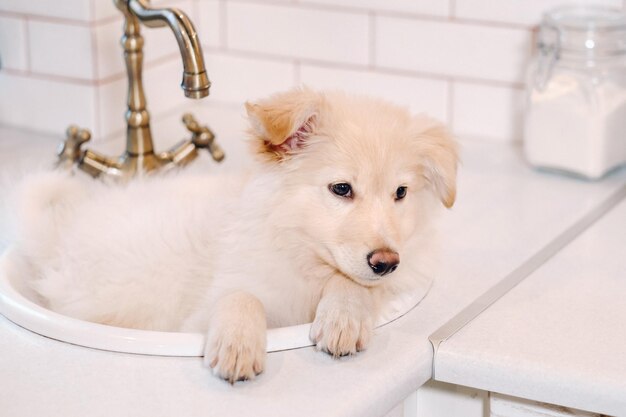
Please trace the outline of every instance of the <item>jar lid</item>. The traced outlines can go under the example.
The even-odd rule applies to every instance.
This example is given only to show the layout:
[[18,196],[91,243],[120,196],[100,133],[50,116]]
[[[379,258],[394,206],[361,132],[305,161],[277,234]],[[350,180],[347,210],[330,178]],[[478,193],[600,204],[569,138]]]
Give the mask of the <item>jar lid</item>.
[[554,9],[546,13],[543,20],[539,37],[539,46],[543,49],[547,48],[558,52],[597,57],[622,54],[626,54],[626,15],[620,10],[601,7],[583,6],[567,6]]
[[545,14],[544,19],[547,22],[555,26],[570,30],[602,31],[619,30],[624,30],[626,25],[626,16],[621,10],[598,7],[567,6],[554,9]]

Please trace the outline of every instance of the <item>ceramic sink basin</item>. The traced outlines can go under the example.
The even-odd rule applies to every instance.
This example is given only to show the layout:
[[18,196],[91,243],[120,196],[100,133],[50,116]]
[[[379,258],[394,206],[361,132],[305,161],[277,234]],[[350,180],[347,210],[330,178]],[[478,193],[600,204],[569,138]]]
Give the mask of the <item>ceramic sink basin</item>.
[[[59,314],[43,307],[37,301],[37,296],[25,285],[27,272],[18,264],[14,250],[9,248],[0,258],[0,313],[16,324],[35,333],[57,340],[77,345],[104,350],[140,354],[171,356],[203,356],[204,335],[199,333],[163,332],[131,329],[104,325],[80,320]],[[304,347],[313,345],[308,338],[310,323],[296,326],[269,329],[267,335],[267,351],[271,352]],[[421,301],[428,291],[422,291],[414,294],[404,294],[402,299],[394,300],[377,324],[382,326],[404,315]]]

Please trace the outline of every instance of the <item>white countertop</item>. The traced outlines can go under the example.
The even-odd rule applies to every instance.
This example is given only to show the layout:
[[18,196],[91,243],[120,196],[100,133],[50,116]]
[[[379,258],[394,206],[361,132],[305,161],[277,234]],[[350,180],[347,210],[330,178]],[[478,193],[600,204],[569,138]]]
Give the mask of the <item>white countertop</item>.
[[[125,416],[233,416],[253,414],[257,416],[382,416],[430,378],[433,352],[427,337],[456,313],[615,190],[626,178],[624,171],[597,184],[534,172],[522,162],[519,149],[505,144],[475,141],[463,143],[458,200],[454,208],[444,215],[441,223],[445,236],[444,264],[432,290],[420,305],[402,318],[376,331],[369,349],[358,355],[337,360],[308,348],[269,354],[265,373],[253,381],[232,386],[211,376],[201,365],[200,358],[154,357],[106,352],[70,345],[38,336],[0,317],[0,411],[6,416]],[[36,159],[53,152],[56,143],[48,138],[38,138],[8,129],[0,129],[0,166],[4,169],[24,158]],[[26,136],[39,146],[21,146]],[[225,124],[239,119],[220,116]],[[215,120],[213,128],[220,133],[220,120]],[[229,142],[221,141],[228,153]]]
[[626,416],[626,199],[622,202],[546,263],[459,332],[440,345],[435,361],[436,379],[529,399],[615,416]]

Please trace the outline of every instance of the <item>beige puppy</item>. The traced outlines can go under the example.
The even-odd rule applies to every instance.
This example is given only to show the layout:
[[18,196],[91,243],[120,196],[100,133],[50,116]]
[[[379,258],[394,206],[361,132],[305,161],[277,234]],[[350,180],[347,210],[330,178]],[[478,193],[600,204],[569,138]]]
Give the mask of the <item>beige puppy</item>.
[[153,178],[114,187],[56,173],[30,178],[21,189],[18,248],[38,271],[32,285],[50,309],[81,319],[118,326],[169,331],[207,331],[205,362],[218,376],[231,381],[252,378],[264,369],[266,328],[313,322],[309,336],[318,348],[336,356],[351,354],[366,348],[379,312],[391,299],[404,291],[425,291],[429,284],[418,271],[423,271],[432,254],[435,239],[430,228],[435,210],[454,203],[457,157],[456,146],[442,125],[424,116],[412,117],[406,110],[376,99],[295,89],[246,106],[251,124],[251,142],[260,162],[250,173],[232,178],[176,176]]

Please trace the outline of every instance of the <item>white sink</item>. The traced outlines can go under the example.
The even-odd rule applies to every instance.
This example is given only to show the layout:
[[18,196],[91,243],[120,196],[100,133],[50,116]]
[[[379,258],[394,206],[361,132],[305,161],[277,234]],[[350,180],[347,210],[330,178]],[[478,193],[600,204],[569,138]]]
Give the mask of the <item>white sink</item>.
[[[24,275],[28,273],[27,269],[20,265],[13,251],[10,247],[0,258],[0,313],[16,324],[38,334],[54,339],[76,345],[111,351],[139,354],[171,356],[203,356],[204,334],[196,333],[162,332],[130,329],[104,325],[76,319],[59,314],[45,308],[37,303],[37,297],[25,284]],[[304,347],[313,345],[308,338],[310,323],[296,326],[269,329],[267,335],[267,351],[271,352]],[[404,295],[402,299],[394,300],[382,315],[378,325],[383,326],[405,314],[419,303],[429,290]]]

